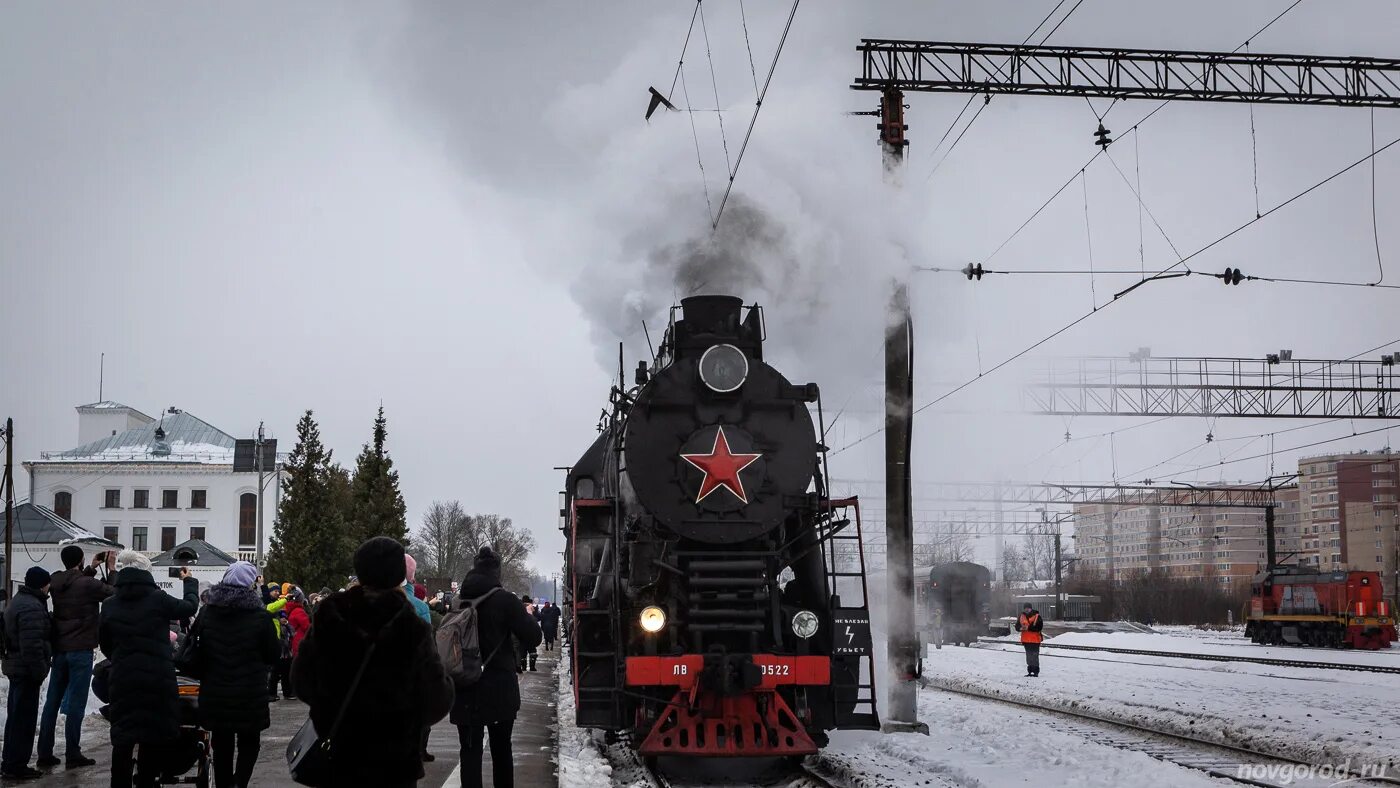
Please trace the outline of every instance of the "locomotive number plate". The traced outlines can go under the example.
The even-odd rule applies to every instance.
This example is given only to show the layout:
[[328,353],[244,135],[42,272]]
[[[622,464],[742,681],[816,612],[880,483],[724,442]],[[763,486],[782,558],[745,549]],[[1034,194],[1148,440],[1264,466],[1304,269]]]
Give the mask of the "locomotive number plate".
[[872,641],[868,611],[864,609],[838,609],[834,611],[833,655],[865,655],[871,653]]

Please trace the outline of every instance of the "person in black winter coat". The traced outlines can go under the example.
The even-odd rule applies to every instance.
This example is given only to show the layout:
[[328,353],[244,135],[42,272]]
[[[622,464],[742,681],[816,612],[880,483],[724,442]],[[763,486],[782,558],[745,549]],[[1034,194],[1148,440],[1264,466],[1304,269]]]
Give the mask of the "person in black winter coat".
[[519,598],[500,589],[500,558],[488,547],[482,547],[475,559],[474,566],[460,586],[459,607],[477,604],[479,642],[483,660],[483,673],[476,683],[459,689],[450,719],[458,728],[462,785],[466,788],[482,788],[483,739],[489,733],[494,788],[510,788],[514,785],[511,733],[521,702],[513,640],[530,650],[541,643],[541,629]]
[[545,604],[539,615],[546,651],[553,651],[554,643],[558,636],[558,631],[561,614],[559,607],[552,602]]
[[[532,644],[526,643],[523,639],[515,638],[515,646],[519,661],[519,672],[532,671],[537,671],[538,644],[542,641],[540,637],[535,637]],[[535,624],[537,630],[540,626],[537,608],[532,598],[527,595],[522,595],[520,599],[528,616]]]
[[42,772],[28,766],[28,761],[33,749],[41,686],[50,669],[52,656],[51,641],[52,631],[51,620],[47,605],[50,576],[46,570],[36,566],[26,572],[24,584],[5,608],[3,629],[8,650],[0,668],[9,681],[3,753],[0,757],[0,778],[27,779],[42,776]]
[[[98,644],[99,604],[113,594],[115,589],[105,578],[116,553],[99,553],[89,567],[82,567],[83,551],[78,545],[67,545],[59,553],[66,570],[51,575],[49,591],[53,610],[54,638],[54,658],[39,729],[37,765],[42,768],[59,765],[60,761],[53,753],[59,710],[65,714],[65,760],[68,769],[94,765],[96,761],[83,755],[80,748],[81,727],[88,699],[94,652]],[[97,576],[99,565],[104,569],[103,580]]]
[[[331,747],[328,785],[337,788],[400,788],[416,785],[422,774],[421,730],[443,718],[453,705],[453,686],[440,662],[430,624],[418,617],[401,588],[406,570],[402,545],[389,537],[375,537],[362,544],[354,555],[354,566],[360,584],[321,601],[292,666],[292,682],[298,696],[310,706],[310,716],[320,734],[329,736],[343,704],[347,712]],[[352,693],[351,685],[362,664],[367,665],[360,683]]]
[[260,748],[260,732],[271,726],[266,688],[270,669],[277,664],[282,649],[274,625],[253,585],[257,570],[251,563],[240,561],[230,566],[219,583],[207,590],[208,599],[189,636],[196,638],[195,663],[201,684],[198,712],[201,726],[212,733],[214,781],[216,788],[249,786]]
[[198,583],[184,567],[179,571],[183,582],[183,599],[176,599],[158,588],[150,571],[151,561],[140,553],[127,550],[117,556],[116,594],[103,604],[99,624],[99,640],[102,653],[112,661],[108,685],[110,736],[113,746],[111,788],[129,788],[132,784],[132,763],[134,750],[141,745],[135,784],[141,788],[156,785],[164,748],[178,736],[179,704],[169,622],[193,616],[198,609]]

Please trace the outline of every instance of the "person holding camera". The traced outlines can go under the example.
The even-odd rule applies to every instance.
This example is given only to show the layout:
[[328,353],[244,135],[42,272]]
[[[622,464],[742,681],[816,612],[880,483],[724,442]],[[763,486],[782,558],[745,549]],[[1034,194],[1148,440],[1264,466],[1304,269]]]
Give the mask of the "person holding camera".
[[81,546],[67,545],[59,554],[65,569],[51,575],[50,594],[53,611],[53,662],[38,737],[38,766],[42,768],[55,767],[61,762],[54,754],[57,720],[61,709],[66,716],[64,732],[66,768],[71,769],[95,765],[96,761],[82,754],[80,746],[81,727],[87,704],[95,651],[98,645],[99,609],[101,602],[114,594],[116,588],[107,580],[114,571],[115,551],[98,553],[88,567],[82,566],[84,556]]
[[116,593],[103,604],[99,621],[99,645],[112,664],[108,687],[110,731],[112,746],[111,788],[132,788],[132,758],[139,744],[135,783],[138,788],[156,786],[165,747],[177,738],[179,714],[176,673],[169,627],[171,621],[193,617],[198,608],[198,583],[184,566],[177,571],[183,585],[183,599],[176,599],[159,588],[151,573],[151,560],[139,552],[124,550],[116,558]]

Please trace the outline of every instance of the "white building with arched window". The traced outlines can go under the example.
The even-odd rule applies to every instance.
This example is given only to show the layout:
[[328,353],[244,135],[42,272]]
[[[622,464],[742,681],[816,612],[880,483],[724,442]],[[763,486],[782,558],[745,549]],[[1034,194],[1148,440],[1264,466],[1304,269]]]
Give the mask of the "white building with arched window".
[[[173,408],[154,418],[119,403],[106,401],[77,407],[79,446],[66,451],[43,452],[39,460],[23,463],[30,479],[30,500],[48,508],[97,535],[153,556],[191,539],[200,539],[233,556],[252,561],[257,553],[258,474],[232,471],[235,438],[193,415]],[[281,473],[267,473],[263,498],[264,552],[273,532],[280,492]]]

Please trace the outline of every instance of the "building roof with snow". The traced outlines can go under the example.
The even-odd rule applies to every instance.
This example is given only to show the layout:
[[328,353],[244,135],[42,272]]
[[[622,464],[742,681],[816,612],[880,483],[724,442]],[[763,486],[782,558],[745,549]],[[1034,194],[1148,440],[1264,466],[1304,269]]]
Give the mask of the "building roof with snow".
[[45,507],[31,503],[24,503],[14,506],[13,540],[17,544],[61,544],[78,542],[92,544],[98,544],[120,549],[122,545],[100,537]]
[[[41,454],[41,462],[160,462],[214,464],[233,464],[235,438],[187,412],[176,410],[162,414],[161,419],[61,452],[46,452]],[[130,408],[118,403],[102,402],[78,408],[106,409]]]
[[117,411],[126,412],[137,416],[149,421],[155,421],[151,417],[134,408],[118,402],[109,400],[103,400],[103,401],[80,405],[76,408],[79,412],[112,411]]
[[202,539],[190,539],[156,556],[151,559],[153,566],[177,566],[196,565],[206,567],[227,567],[239,560]]

